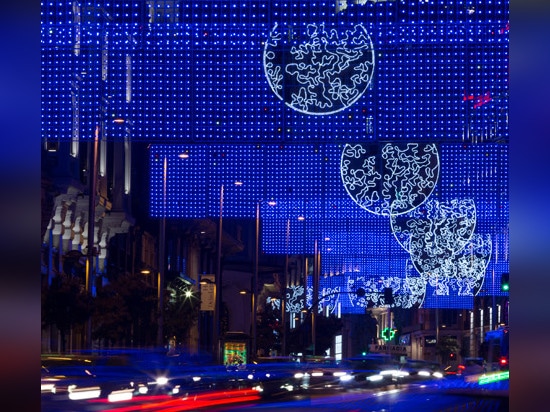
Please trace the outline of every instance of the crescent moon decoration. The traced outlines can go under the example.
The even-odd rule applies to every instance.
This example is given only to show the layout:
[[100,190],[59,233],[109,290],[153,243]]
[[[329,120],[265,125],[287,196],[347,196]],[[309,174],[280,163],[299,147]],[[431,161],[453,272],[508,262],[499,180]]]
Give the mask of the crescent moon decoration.
[[283,28],[275,24],[264,46],[263,61],[264,73],[274,94],[288,106],[301,113],[312,115],[324,115],[336,113],[353,105],[365,92],[372,80],[375,64],[375,56],[371,38],[363,25],[359,24],[341,34],[336,28],[325,28],[324,24],[309,24],[305,27],[290,26]]
[[409,252],[416,262],[422,262],[422,267],[417,269],[421,272],[429,272],[434,270],[441,262],[462,250],[473,236],[476,225],[476,210],[474,201],[470,199],[456,199],[446,202],[440,202],[434,199],[430,199],[419,207],[406,214],[389,216],[393,234],[402,247]]
[[440,168],[439,156],[436,144],[418,143],[387,143],[381,147],[377,144],[366,145],[360,144],[346,144],[342,152],[340,169],[342,182],[348,194],[362,208],[377,215],[390,216],[407,213],[416,208],[426,201],[433,191],[438,180]]
[[301,312],[304,308],[305,294],[305,287],[302,285],[295,285],[286,287],[285,300],[285,311],[289,313],[297,313]]
[[[457,295],[460,296],[474,296],[478,294],[484,282],[486,270],[489,263],[492,251],[492,241],[490,235],[486,235],[474,234],[469,243],[457,254],[443,260],[439,266],[433,271],[429,272],[421,272],[421,277],[431,286],[435,288],[434,295],[443,296]],[[422,263],[415,263],[415,267],[420,266]]]

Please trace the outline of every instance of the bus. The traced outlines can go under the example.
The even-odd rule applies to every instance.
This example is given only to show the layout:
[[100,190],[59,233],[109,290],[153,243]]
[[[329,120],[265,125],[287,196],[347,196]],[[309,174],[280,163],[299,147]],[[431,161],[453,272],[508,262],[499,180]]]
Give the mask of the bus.
[[481,354],[486,363],[486,371],[505,370],[509,370],[509,326],[502,326],[497,329],[485,333],[484,341],[481,346]]

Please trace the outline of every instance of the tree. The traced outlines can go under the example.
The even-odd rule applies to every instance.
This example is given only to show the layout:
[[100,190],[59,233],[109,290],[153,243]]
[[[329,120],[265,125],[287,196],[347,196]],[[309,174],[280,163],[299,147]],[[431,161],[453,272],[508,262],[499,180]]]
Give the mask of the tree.
[[93,339],[102,339],[110,345],[137,346],[151,346],[155,343],[157,326],[156,320],[157,304],[157,293],[155,288],[148,284],[141,274],[134,274],[126,273],[116,277],[108,284],[98,291],[93,319]]
[[60,332],[61,342],[61,351],[66,352],[66,337],[68,332],[77,325],[82,325],[88,320],[92,313],[93,307],[93,299],[90,293],[86,292],[85,287],[78,276],[59,274],[53,278],[51,285],[47,285],[43,286],[41,295],[42,307],[42,328],[51,325],[55,325]]
[[189,336],[190,329],[196,324],[199,316],[200,304],[200,296],[197,295],[198,292],[192,290],[188,287],[178,282],[176,277],[174,281],[170,282],[167,288],[164,316],[164,331],[167,336],[176,337],[177,342],[184,342]]
[[460,349],[456,338],[450,336],[444,335],[439,337],[435,350],[437,354],[441,360],[441,363],[446,363],[452,359],[450,354],[454,354],[454,356],[456,361],[456,355]]
[[259,313],[257,318],[256,341],[256,346],[259,353],[268,354],[273,350],[274,350],[280,353],[281,349],[281,344],[282,324],[280,320],[280,310],[275,308],[272,304],[267,304],[263,306],[263,310]]

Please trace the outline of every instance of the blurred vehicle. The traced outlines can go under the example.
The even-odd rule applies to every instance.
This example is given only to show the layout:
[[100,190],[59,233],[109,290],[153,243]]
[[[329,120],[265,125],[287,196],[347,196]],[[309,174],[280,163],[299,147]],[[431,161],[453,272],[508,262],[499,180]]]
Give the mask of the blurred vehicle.
[[305,364],[298,356],[280,356],[278,357],[260,357],[253,363],[247,365],[246,369],[261,392],[263,398],[270,398],[283,396],[289,394],[303,393],[308,384],[308,377]]
[[134,368],[147,377],[147,385],[150,393],[156,394],[179,395],[185,395],[194,394],[217,388],[227,388],[233,380],[229,375],[225,367],[212,365],[207,361],[198,358],[194,358],[181,354],[173,354],[169,355],[164,350],[146,349],[110,349],[109,353],[125,358]]
[[510,333],[509,326],[502,326],[494,330],[487,331],[484,337],[484,341],[481,346],[481,355],[486,362],[486,372],[501,370],[509,370],[509,339]]
[[444,375],[450,377],[457,376],[461,376],[463,371],[465,367],[464,365],[457,362],[454,363],[449,365],[447,365],[444,369]]
[[485,373],[486,369],[484,359],[481,357],[465,357],[462,363],[463,367],[462,371],[462,375],[476,375]]
[[81,400],[85,399],[104,398],[111,402],[130,399],[134,396],[148,393],[148,377],[126,362],[124,358],[80,355],[41,355],[41,393],[43,397],[59,399]]
[[444,377],[444,371],[439,363],[424,360],[412,359],[406,359],[404,363],[401,364],[401,370],[404,370],[408,372],[408,380],[420,380],[439,379]]
[[352,378],[348,380],[347,387],[373,387],[385,385],[389,383],[396,382],[408,375],[408,372],[401,370],[400,364],[389,355],[381,354],[365,354],[345,359],[342,363],[342,367],[350,371]]
[[311,357],[306,359],[304,366],[304,378],[302,384],[304,389],[308,391],[329,391],[347,389],[349,386],[348,382],[354,379],[352,368],[347,362],[337,361],[333,358],[327,357]]

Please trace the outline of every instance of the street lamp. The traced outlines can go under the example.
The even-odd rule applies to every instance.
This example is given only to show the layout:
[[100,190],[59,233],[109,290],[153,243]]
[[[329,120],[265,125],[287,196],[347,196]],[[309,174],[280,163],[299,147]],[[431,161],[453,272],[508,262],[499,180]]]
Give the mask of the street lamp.
[[[256,326],[257,318],[257,291],[259,272],[259,248],[260,226],[261,211],[260,207],[264,200],[259,200],[256,205],[255,234],[255,247],[254,270],[254,277],[252,291],[252,339],[251,352],[253,357],[256,357],[257,349],[257,324]],[[266,202],[270,206],[275,206],[276,203],[273,199]]]
[[[89,199],[88,222],[87,252],[85,290],[89,294],[92,290],[92,286],[94,271],[94,243],[95,221],[96,183],[97,173],[98,144],[99,134],[99,126],[96,126],[93,142],[91,142],[92,146],[89,157]],[[86,339],[85,346],[90,349],[92,348],[92,328],[91,317],[89,317],[86,323]]]
[[[220,355],[220,348],[219,343],[221,328],[220,321],[221,321],[222,295],[222,273],[221,262],[222,248],[223,226],[223,214],[224,192],[224,184],[221,184],[220,188],[219,205],[219,214],[218,233],[217,258],[215,284],[216,285],[215,292],[216,294],[215,299],[215,303],[213,333],[213,353],[215,354],[215,358],[218,362],[221,360]],[[238,180],[234,182],[234,186],[242,186],[243,182]]]
[[167,157],[164,155],[163,170],[163,211],[160,224],[159,237],[159,263],[158,261],[159,269],[157,286],[158,312],[157,335],[157,346],[161,347],[163,343],[164,317],[164,285],[165,271],[164,267],[165,257],[165,239],[166,219],[167,175]]

